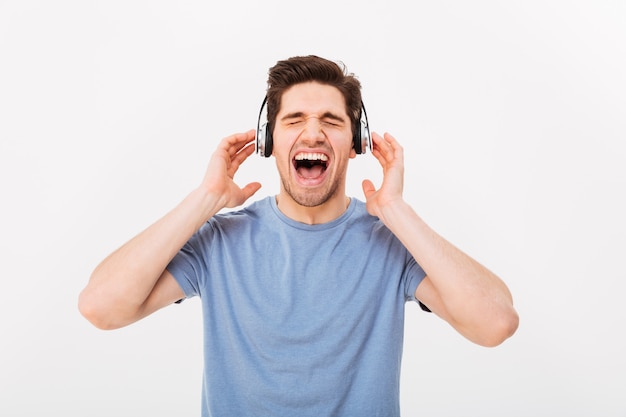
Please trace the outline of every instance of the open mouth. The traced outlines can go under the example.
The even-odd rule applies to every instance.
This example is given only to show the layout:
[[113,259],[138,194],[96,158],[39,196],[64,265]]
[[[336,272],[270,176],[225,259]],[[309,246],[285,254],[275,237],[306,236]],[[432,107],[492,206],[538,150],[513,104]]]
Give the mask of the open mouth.
[[312,179],[316,179],[322,176],[326,170],[328,165],[328,156],[321,153],[307,153],[303,152],[296,155],[293,161],[294,168],[300,177],[310,180]]

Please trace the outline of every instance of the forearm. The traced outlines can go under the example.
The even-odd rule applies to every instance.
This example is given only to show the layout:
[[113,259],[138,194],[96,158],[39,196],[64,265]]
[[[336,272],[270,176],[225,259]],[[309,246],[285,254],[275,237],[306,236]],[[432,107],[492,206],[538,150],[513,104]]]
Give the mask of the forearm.
[[398,237],[426,273],[427,277],[418,287],[415,295],[419,299],[467,338],[479,344],[492,346],[498,344],[512,334],[517,327],[518,317],[513,307],[511,294],[505,284],[493,273],[448,242],[429,227],[402,198],[403,183],[404,179],[403,150],[393,136],[387,133],[383,137],[373,132],[374,149],[373,153],[383,168],[384,178],[380,190],[376,189],[370,180],[363,180],[363,186],[368,212],[377,217]]
[[507,337],[517,327],[517,316],[512,306],[512,296],[504,282],[488,269],[450,243],[430,228],[409,205],[402,201],[387,206],[381,210],[381,219],[387,226],[402,242],[427,274],[445,309],[443,313],[447,321],[468,338],[481,344],[494,344],[487,340],[499,340]]
[[180,287],[164,269],[183,246],[204,223],[224,207],[232,208],[242,204],[260,188],[261,184],[255,181],[241,188],[234,183],[233,178],[240,165],[254,152],[255,130],[234,134],[223,139],[213,154],[201,185],[187,196],[178,206],[109,256],[96,267],[86,287],[79,296],[79,311],[97,327],[114,328],[129,324],[172,302],[183,295]]
[[191,193],[177,206],[164,216],[107,257],[94,270],[86,287],[80,295],[79,304],[93,316],[106,316],[121,321],[127,321],[129,317],[137,315],[150,294],[167,265],[180,249],[200,226],[220,209],[217,199],[198,188]]

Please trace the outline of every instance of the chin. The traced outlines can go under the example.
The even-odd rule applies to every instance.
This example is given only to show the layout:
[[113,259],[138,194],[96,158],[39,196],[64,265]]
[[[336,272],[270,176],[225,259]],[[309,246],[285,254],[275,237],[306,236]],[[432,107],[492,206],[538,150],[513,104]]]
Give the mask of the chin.
[[334,184],[330,189],[323,190],[315,189],[305,189],[295,190],[290,186],[286,184],[282,184],[287,195],[289,195],[292,200],[298,204],[305,207],[318,207],[323,205],[333,198],[337,194],[338,184]]

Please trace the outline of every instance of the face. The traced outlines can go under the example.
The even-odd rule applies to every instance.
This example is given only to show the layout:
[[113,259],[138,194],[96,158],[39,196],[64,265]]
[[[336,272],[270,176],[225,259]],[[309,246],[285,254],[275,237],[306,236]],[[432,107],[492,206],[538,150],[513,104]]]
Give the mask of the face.
[[356,155],[352,147],[352,134],[350,118],[346,112],[345,99],[337,88],[313,82],[294,85],[284,92],[281,101],[281,107],[277,115],[273,134],[274,142],[273,154],[275,158],[284,193],[299,205],[307,207],[317,207],[334,198],[345,199],[345,182],[348,160]]

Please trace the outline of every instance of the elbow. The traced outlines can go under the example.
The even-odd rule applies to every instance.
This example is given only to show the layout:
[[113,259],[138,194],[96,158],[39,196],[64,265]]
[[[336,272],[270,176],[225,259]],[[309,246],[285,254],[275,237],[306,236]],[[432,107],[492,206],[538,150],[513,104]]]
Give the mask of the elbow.
[[123,326],[117,324],[113,321],[111,312],[99,303],[97,301],[97,297],[90,293],[88,289],[84,289],[80,294],[78,298],[78,309],[81,315],[88,321],[97,328],[101,330],[114,330]]
[[498,346],[513,335],[517,331],[519,324],[519,316],[512,306],[509,310],[499,315],[497,320],[493,321],[484,332],[482,336],[474,341],[478,344],[485,347],[494,347]]

